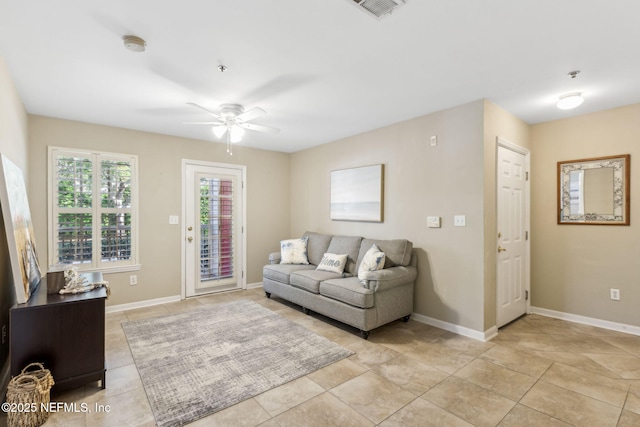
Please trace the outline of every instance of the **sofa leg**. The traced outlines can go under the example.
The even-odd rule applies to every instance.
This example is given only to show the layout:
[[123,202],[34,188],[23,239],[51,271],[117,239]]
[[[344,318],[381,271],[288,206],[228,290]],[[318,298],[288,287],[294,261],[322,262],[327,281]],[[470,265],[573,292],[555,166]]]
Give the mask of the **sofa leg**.
[[367,340],[370,333],[370,331],[368,331],[360,330],[360,334],[363,339]]
[[270,299],[271,298],[271,294],[270,292],[266,292],[265,290],[265,293],[266,297]]
[[406,323],[409,321],[411,315],[409,313],[409,315],[402,317],[402,319],[401,320]]
[[302,310],[304,314],[308,315],[310,314],[310,310],[308,308],[302,307]]

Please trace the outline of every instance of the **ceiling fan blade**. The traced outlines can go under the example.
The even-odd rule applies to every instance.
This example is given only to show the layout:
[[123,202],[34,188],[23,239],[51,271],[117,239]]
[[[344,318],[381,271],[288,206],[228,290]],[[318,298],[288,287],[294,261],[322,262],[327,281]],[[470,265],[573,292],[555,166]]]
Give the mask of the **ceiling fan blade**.
[[249,121],[266,114],[266,111],[258,107],[255,107],[241,114],[236,117],[236,120],[243,122],[245,122]]
[[239,126],[245,129],[255,131],[268,133],[275,134],[280,132],[280,129],[255,124],[247,123],[240,123]]
[[212,125],[223,125],[224,123],[220,121],[215,121],[211,122],[183,122],[183,124],[195,124]]
[[202,110],[210,114],[216,118],[220,120],[222,120],[222,118],[219,114],[212,111],[204,107],[194,103],[189,102],[186,104],[193,106]]

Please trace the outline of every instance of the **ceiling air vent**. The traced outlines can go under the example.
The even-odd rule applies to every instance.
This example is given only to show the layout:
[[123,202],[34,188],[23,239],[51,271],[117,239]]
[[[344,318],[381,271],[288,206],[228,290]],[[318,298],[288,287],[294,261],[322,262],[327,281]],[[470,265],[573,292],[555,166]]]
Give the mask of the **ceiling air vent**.
[[378,18],[381,18],[388,14],[392,13],[393,10],[402,5],[405,4],[405,0],[351,0],[355,3],[360,7]]

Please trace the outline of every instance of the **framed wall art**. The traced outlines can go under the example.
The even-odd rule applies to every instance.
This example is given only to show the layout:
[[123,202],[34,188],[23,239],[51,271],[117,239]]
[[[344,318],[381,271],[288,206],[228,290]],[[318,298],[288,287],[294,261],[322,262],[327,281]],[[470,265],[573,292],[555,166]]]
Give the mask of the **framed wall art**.
[[8,247],[10,254],[10,261],[16,293],[16,299],[19,304],[25,303],[40,283],[41,272],[37,257],[34,235],[27,195],[26,188],[22,171],[4,155],[0,154],[0,202],[5,225]]
[[331,171],[331,199],[330,216],[332,220],[375,222],[383,222],[384,200],[384,164]]

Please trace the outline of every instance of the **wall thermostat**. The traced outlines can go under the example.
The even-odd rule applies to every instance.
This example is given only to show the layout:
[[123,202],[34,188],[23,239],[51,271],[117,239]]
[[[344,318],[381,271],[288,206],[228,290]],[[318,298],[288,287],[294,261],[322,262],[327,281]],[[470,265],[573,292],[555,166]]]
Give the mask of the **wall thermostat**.
[[441,226],[441,217],[437,216],[428,216],[427,219],[427,227],[430,228],[440,228]]

